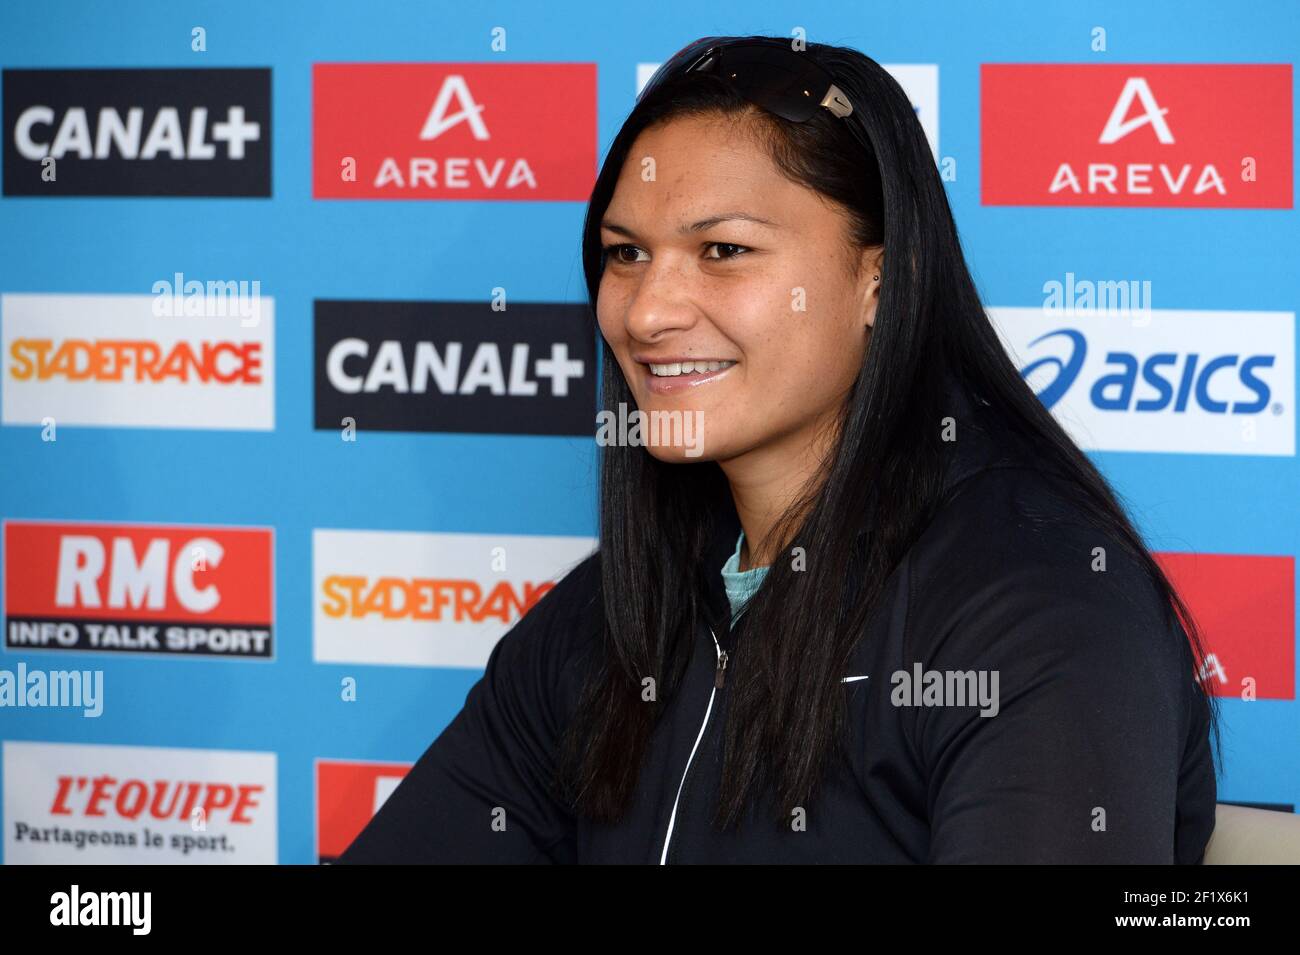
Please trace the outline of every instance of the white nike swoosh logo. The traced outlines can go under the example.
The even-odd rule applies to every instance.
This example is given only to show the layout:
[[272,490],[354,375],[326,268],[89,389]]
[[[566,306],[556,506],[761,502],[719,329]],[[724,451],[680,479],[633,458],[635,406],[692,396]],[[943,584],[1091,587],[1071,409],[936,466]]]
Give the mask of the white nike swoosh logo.
[[868,679],[870,675],[861,675],[859,676],[851,676],[842,678],[842,682],[853,682]]

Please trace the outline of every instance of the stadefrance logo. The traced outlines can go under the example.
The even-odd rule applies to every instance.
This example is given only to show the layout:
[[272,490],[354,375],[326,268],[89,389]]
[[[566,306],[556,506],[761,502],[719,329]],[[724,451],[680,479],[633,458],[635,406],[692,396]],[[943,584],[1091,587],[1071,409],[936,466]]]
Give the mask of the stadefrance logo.
[[1023,379],[1083,450],[1294,456],[1295,450],[1295,313],[1204,311],[1160,309],[1070,309],[1066,319],[1055,309],[1001,307],[988,309],[989,317]]
[[[1104,356],[1108,367],[1115,370],[1096,378],[1088,392],[1089,401],[1099,410],[1118,412],[1154,412],[1168,409],[1175,413],[1186,413],[1190,402],[1209,414],[1258,414],[1268,405],[1271,394],[1268,382],[1260,378],[1257,371],[1274,367],[1276,356],[1262,354],[1243,357],[1237,354],[1206,356],[1196,353],[1158,352],[1141,359],[1131,352],[1111,351]],[[1075,329],[1061,328],[1037,337],[1030,344],[1030,348],[1044,341],[1058,338],[1069,342],[1070,352],[1065,359],[1050,354],[1020,368],[1022,377],[1029,379],[1043,368],[1055,368],[1058,373],[1035,393],[1049,410],[1066,394],[1078,378],[1087,354],[1087,339]],[[1219,401],[1210,395],[1211,381],[1217,375],[1230,375],[1234,369],[1242,386],[1255,396],[1251,401]],[[1142,384],[1155,389],[1154,395],[1133,401],[1140,375]]]

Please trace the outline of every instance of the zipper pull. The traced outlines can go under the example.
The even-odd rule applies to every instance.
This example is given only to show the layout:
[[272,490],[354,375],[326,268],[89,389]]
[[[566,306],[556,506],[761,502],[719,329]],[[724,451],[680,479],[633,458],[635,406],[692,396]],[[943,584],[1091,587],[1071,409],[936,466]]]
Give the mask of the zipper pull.
[[723,687],[725,678],[725,671],[728,659],[728,653],[725,651],[719,651],[718,662],[716,671],[715,688],[720,689]]

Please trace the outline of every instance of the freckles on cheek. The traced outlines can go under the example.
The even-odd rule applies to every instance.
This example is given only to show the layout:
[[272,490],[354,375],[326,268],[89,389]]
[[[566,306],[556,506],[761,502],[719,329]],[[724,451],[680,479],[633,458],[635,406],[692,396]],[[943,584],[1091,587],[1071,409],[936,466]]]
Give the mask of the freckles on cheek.
[[608,344],[612,347],[616,345],[621,338],[621,323],[618,319],[618,313],[611,302],[601,300],[597,309],[597,321],[598,329]]
[[610,340],[626,338],[624,321],[626,316],[629,299],[625,292],[612,282],[603,282],[598,288],[596,312],[597,322],[602,333]]
[[608,319],[598,318],[598,330],[608,345],[612,348],[617,345],[617,329]]

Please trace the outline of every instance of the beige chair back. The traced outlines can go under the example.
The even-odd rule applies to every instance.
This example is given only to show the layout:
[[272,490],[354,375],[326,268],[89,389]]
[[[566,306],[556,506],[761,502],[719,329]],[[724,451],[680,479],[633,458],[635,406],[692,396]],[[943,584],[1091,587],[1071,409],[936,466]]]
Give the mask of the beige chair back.
[[1204,864],[1300,864],[1300,815],[1284,812],[1218,803],[1216,810],[1216,826],[1205,851]]

